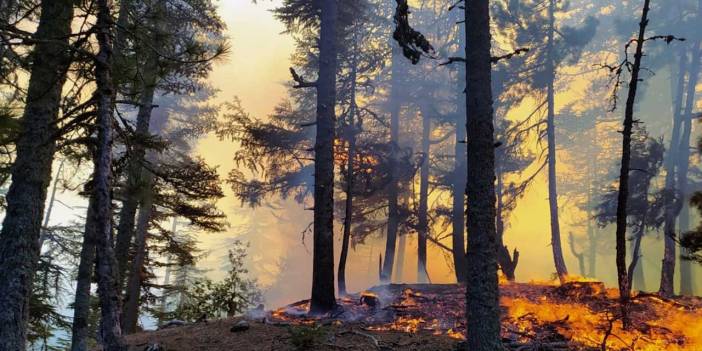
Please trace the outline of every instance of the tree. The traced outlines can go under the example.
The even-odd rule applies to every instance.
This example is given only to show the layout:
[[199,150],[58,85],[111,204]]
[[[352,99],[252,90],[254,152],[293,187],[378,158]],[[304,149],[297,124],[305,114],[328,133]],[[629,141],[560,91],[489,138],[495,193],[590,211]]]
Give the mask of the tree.
[[12,169],[12,182],[5,198],[7,209],[0,233],[0,326],[0,349],[15,350],[25,350],[27,328],[28,306],[34,275],[39,257],[39,241],[44,205],[51,176],[51,167],[56,147],[55,138],[62,89],[73,54],[68,50],[74,1],[70,0],[42,1],[40,22],[34,37],[36,43],[32,55],[32,65],[24,112],[20,124],[20,132],[16,145],[16,156]]
[[208,279],[197,280],[184,292],[185,296],[184,302],[174,311],[174,315],[184,320],[195,321],[203,317],[210,318],[216,318],[224,315],[228,317],[237,316],[258,305],[262,300],[261,292],[255,280],[248,277],[248,270],[244,268],[244,261],[246,257],[248,246],[239,241],[235,241],[233,247],[228,254],[228,263],[230,267],[226,278],[220,282],[213,282]]
[[338,13],[336,0],[322,2],[320,9],[319,62],[319,73],[317,83],[317,118],[316,122],[317,134],[315,140],[314,185],[314,241],[312,293],[310,308],[310,312],[314,314],[330,312],[336,305],[334,290],[333,217],[334,162],[335,112],[337,55],[336,50],[336,41],[337,19]]
[[465,59],[466,68],[467,154],[468,173],[466,190],[468,205],[466,210],[468,239],[467,259],[468,273],[466,298],[467,338],[467,350],[479,351],[496,350],[501,349],[500,327],[499,293],[497,270],[495,220],[495,150],[491,82],[491,41],[489,0],[464,2],[466,42]]
[[531,116],[545,115],[545,119],[527,126],[526,129],[537,129],[544,125],[547,132],[539,134],[539,138],[545,137],[547,146],[546,165],[549,196],[549,207],[551,234],[551,245],[556,272],[561,282],[565,281],[568,271],[563,255],[560,228],[557,177],[556,108],[555,110],[556,91],[555,87],[559,68],[564,62],[577,62],[584,46],[593,38],[598,22],[594,17],[586,17],[580,27],[558,26],[556,19],[558,14],[569,12],[568,3],[549,0],[547,2],[537,1],[506,1],[499,7],[495,18],[501,25],[498,30],[520,47],[525,46],[529,48],[530,55],[533,59],[526,61],[526,65],[515,74],[522,78],[520,84],[515,84],[512,89],[522,89],[522,95],[527,94],[533,96],[537,101],[537,107]]
[[112,237],[112,144],[113,138],[112,121],[115,93],[112,80],[112,66],[113,60],[111,11],[108,0],[96,0],[97,14],[96,31],[99,47],[99,51],[95,59],[95,72],[96,88],[95,97],[97,108],[97,135],[95,159],[95,169],[93,174],[92,187],[94,199],[90,213],[92,222],[95,226],[96,242],[96,272],[101,311],[100,328],[100,333],[102,345],[105,351],[125,351],[125,347],[120,326],[119,294],[117,282],[117,268]]

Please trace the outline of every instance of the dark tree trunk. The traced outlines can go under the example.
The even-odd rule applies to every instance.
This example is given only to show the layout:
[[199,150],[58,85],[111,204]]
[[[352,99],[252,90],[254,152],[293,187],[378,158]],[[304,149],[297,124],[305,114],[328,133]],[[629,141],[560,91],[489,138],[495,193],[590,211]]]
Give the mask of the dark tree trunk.
[[616,262],[622,319],[625,328],[629,325],[628,308],[630,297],[630,283],[627,270],[626,260],[627,205],[629,197],[629,179],[631,155],[631,138],[634,121],[634,111],[645,38],[645,33],[648,22],[650,0],[645,0],[642,14],[634,59],[625,110],[625,115],[623,125],[622,158],[619,179],[619,186],[616,217]]
[[144,182],[144,167],[146,148],[144,143],[150,136],[149,130],[157,79],[158,67],[158,55],[152,51],[142,71],[142,89],[137,116],[133,148],[129,157],[126,185],[124,191],[122,205],[119,216],[119,223],[117,229],[115,251],[118,262],[118,286],[122,289],[127,278],[126,274],[129,263],[129,253],[134,234],[136,213],[141,198],[146,190]]
[[347,178],[345,208],[345,214],[343,230],[342,248],[341,248],[337,279],[339,292],[340,297],[341,296],[347,295],[345,274],[351,234],[353,197],[352,193],[353,181],[353,159],[355,156],[355,136],[351,136],[348,147],[347,157],[348,157],[346,173],[347,173]]
[[399,193],[396,167],[399,145],[399,120],[400,114],[399,91],[401,84],[399,81],[400,74],[400,61],[403,57],[396,44],[393,43],[392,50],[392,55],[390,103],[391,116],[390,127],[391,138],[390,142],[391,146],[390,164],[391,180],[388,186],[388,218],[385,253],[385,260],[383,264],[380,279],[382,283],[388,283],[392,280],[392,276],[397,240],[397,235],[399,224],[399,218],[398,195]]
[[419,198],[418,221],[418,240],[417,263],[417,282],[422,283],[428,282],[427,261],[427,239],[429,234],[428,211],[428,200],[429,172],[430,170],[429,163],[431,122],[428,109],[424,108],[421,114],[422,116],[422,162],[420,168],[420,187]]
[[108,0],[97,0],[97,35],[99,51],[95,61],[95,68],[98,134],[93,186],[94,206],[92,212],[96,230],[96,271],[101,312],[100,327],[100,340],[104,351],[121,351],[126,350],[122,337],[120,325],[120,303],[116,276],[117,272],[116,262],[112,239],[112,132],[112,123],[114,91],[111,73],[112,62],[111,24],[112,20]]
[[[465,129],[462,127],[466,123],[456,120],[456,137],[454,150],[455,154],[455,162],[453,180],[452,209],[452,252],[453,260],[457,282],[462,283],[466,281],[465,239],[465,205],[466,207],[465,195],[467,174],[466,159]],[[459,116],[465,116],[464,108],[460,108]],[[460,104],[465,105],[465,103],[462,99]],[[465,96],[461,93],[461,97]]]
[[55,152],[56,121],[58,117],[62,89],[72,54],[68,49],[74,0],[58,0],[41,2],[41,16],[35,37],[38,41],[32,54],[32,64],[24,114],[20,122],[21,132],[16,144],[16,158],[11,170],[12,182],[6,195],[6,211],[0,232],[0,350],[25,350],[28,317],[28,303],[40,250],[39,244],[44,206],[51,177],[51,168]]
[[[465,97],[465,66],[457,65],[456,90],[457,95],[456,118],[455,124],[456,128],[454,151],[454,172],[452,182],[452,253],[457,283],[465,283],[466,279],[465,237],[466,183],[467,175],[466,152],[466,131],[463,126],[466,124]],[[465,31],[460,31],[457,56],[461,56],[465,49]],[[456,18],[457,23],[462,18]]]
[[511,256],[508,249],[504,244],[503,240],[504,232],[503,212],[504,208],[502,197],[503,189],[503,178],[504,176],[498,159],[496,162],[496,177],[497,181],[496,194],[497,201],[496,214],[496,233],[497,261],[502,272],[509,281],[515,281],[515,272],[519,257],[519,251],[515,249]]
[[96,228],[94,223],[95,215],[93,212],[95,208],[95,201],[94,194],[90,196],[85,226],[83,242],[82,244],[76,280],[76,287],[74,305],[74,314],[72,328],[71,351],[88,351],[89,323],[92,274],[95,266],[96,244],[95,232]]
[[478,0],[465,3],[466,59],[467,105],[467,164],[469,165],[467,181],[467,230],[468,234],[467,267],[468,274],[466,298],[467,332],[467,351],[492,351],[501,349],[500,326],[499,291],[497,272],[495,220],[495,180],[494,133],[491,82],[491,42],[489,4],[489,0]]
[[348,145],[346,171],[346,182],[345,195],[346,193],[342,245],[340,255],[337,278],[337,282],[340,296],[347,295],[345,273],[351,235],[353,204],[353,200],[354,172],[353,163],[356,156],[356,134],[361,131],[357,129],[355,117],[357,109],[356,99],[357,61],[355,53],[357,49],[357,42],[354,37],[354,46],[353,50],[354,54],[351,65],[351,71],[349,79],[351,83],[350,94],[350,106],[348,114],[349,118],[346,127],[346,132],[348,140]]
[[336,46],[337,6],[337,0],[322,1],[321,8],[321,23],[319,43],[320,52],[319,57],[319,72],[317,84],[317,131],[315,145],[314,228],[313,277],[310,312],[314,314],[325,313],[332,310],[336,305],[334,289],[333,197],[334,183],[334,153],[333,146],[335,135],[335,115],[337,56]]
[[132,334],[136,332],[139,317],[140,295],[143,279],[142,273],[146,256],[148,231],[153,211],[153,193],[151,189],[153,185],[153,178],[149,173],[144,176],[144,187],[140,205],[136,229],[135,246],[135,254],[133,258],[124,301],[122,327],[124,334]]
[[[689,230],[689,211],[687,190],[690,153],[690,147],[692,124],[692,117],[696,94],[696,88],[699,77],[700,69],[700,58],[702,54],[702,48],[698,39],[693,46],[694,50],[692,56],[687,87],[685,108],[682,117],[683,121],[683,130],[678,149],[677,181],[679,197],[682,202],[681,211],[679,214],[679,229],[681,233],[685,232]],[[691,265],[689,261],[681,257],[680,264],[680,293],[684,295],[693,295],[693,278],[691,270]],[[685,255],[684,249],[681,249],[681,255]]]
[[687,55],[684,49],[680,49],[680,60],[678,78],[675,89],[676,96],[673,105],[673,120],[672,133],[665,164],[666,174],[665,181],[664,204],[665,208],[664,229],[664,251],[661,270],[661,275],[659,292],[662,296],[671,297],[674,293],[674,279],[676,255],[676,236],[675,232],[676,228],[676,187],[675,170],[677,163],[677,149],[679,145],[682,114],[682,108],[685,85],[685,79],[688,69],[688,64]]
[[562,284],[568,275],[568,271],[563,254],[560,229],[557,186],[556,154],[557,154],[555,135],[555,91],[554,84],[556,71],[555,62],[554,42],[555,28],[555,0],[549,0],[549,27],[547,47],[547,70],[548,74],[547,99],[548,110],[547,115],[547,133],[548,155],[548,183],[551,236],[551,244],[556,272]]

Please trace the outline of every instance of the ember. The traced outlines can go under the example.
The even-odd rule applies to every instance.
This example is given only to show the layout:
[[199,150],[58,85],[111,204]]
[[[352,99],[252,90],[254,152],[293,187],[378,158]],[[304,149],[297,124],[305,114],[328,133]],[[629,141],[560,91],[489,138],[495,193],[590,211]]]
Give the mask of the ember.
[[[702,299],[690,298],[675,300],[663,299],[655,295],[639,294],[633,298],[631,311],[632,327],[626,331],[611,311],[617,311],[616,291],[606,289],[602,283],[586,281],[570,281],[562,285],[513,283],[501,285],[501,304],[503,311],[502,336],[506,345],[514,348],[558,350],[651,350],[696,351],[702,349]],[[373,287],[366,292],[339,300],[339,310],[327,316],[312,319],[306,315],[307,303],[303,301],[272,312],[269,322],[302,324],[337,323],[356,325],[366,330],[375,331],[391,330],[412,333],[427,331],[457,339],[463,339],[465,332],[464,312],[465,306],[465,288],[457,285],[393,285]]]

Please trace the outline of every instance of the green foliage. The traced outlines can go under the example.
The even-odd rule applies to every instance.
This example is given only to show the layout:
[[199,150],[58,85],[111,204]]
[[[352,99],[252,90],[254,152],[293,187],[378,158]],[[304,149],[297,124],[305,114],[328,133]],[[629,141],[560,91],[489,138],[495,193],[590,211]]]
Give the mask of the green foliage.
[[248,246],[240,241],[235,241],[234,246],[229,252],[228,260],[230,265],[227,277],[218,283],[208,279],[196,280],[185,292],[185,299],[177,309],[174,314],[183,320],[194,321],[203,317],[208,318],[226,316],[230,317],[241,314],[256,305],[262,302],[262,294],[256,280],[248,277],[248,271],[244,266],[244,261],[247,255]]
[[292,326],[288,327],[288,332],[290,336],[291,343],[296,350],[310,350],[319,344],[323,338],[325,338],[327,334],[327,330],[319,325],[311,326]]

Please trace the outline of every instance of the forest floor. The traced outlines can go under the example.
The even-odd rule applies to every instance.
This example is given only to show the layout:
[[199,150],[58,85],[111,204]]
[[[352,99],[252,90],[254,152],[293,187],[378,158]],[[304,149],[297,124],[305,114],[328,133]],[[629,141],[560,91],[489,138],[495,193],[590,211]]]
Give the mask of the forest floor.
[[[142,351],[149,345],[158,344],[166,351],[205,350],[211,351],[258,350],[427,350],[445,351],[456,350],[465,332],[464,310],[465,306],[465,287],[457,285],[416,285],[393,284],[371,288],[365,292],[340,298],[338,310],[322,318],[308,318],[306,314],[310,302],[301,301],[273,311],[250,314],[247,322],[248,330],[231,331],[243,319],[230,319],[199,323],[128,336],[133,351]],[[507,349],[524,351],[537,350],[585,350],[702,351],[702,299],[693,297],[665,299],[653,294],[635,293],[629,308],[631,327],[624,329],[621,322],[616,290],[607,288],[600,282],[578,280],[559,285],[547,283],[507,283],[501,285],[502,337]]]
[[412,334],[400,331],[366,331],[357,326],[343,325],[332,325],[315,328],[303,326],[289,326],[251,322],[249,330],[236,333],[229,331],[240,319],[225,319],[204,323],[200,323],[150,332],[139,333],[127,337],[131,351],[143,351],[150,345],[159,345],[166,351],[290,351],[311,350],[330,351],[346,350],[350,351],[377,350],[383,345],[383,350],[444,351],[454,351],[459,341],[446,336],[437,336],[428,331]]

